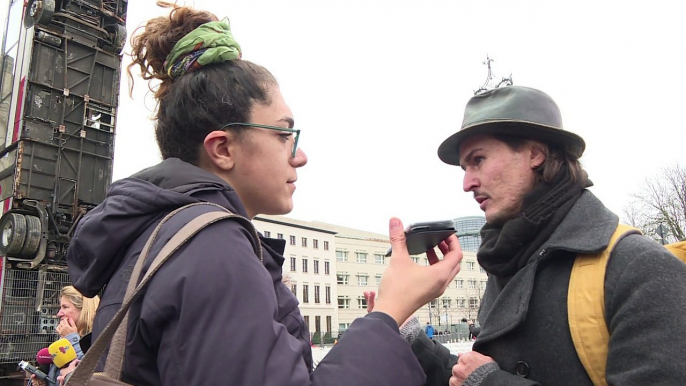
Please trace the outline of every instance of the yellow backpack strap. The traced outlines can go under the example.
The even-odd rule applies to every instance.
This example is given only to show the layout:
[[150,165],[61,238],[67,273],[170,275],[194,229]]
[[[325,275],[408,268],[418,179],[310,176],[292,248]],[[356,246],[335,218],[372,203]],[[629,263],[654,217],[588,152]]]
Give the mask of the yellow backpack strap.
[[682,261],[686,262],[686,241],[682,241],[680,242],[674,243],[666,245],[665,244],[665,248],[673,254]]
[[600,253],[587,255],[581,254],[576,257],[571,274],[568,293],[568,316],[571,336],[578,355],[594,385],[599,386],[608,386],[605,375],[608,351],[609,333],[605,319],[604,294],[605,274],[608,261],[613,249],[618,241],[628,234],[641,233],[637,229],[620,223],[611,237],[607,248]]

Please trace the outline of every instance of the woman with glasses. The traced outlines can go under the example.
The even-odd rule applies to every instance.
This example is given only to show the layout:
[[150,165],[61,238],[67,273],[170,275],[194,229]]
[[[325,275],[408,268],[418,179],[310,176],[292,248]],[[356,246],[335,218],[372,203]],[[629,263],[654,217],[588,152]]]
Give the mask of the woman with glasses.
[[[296,296],[281,282],[284,242],[255,235],[240,221],[220,221],[205,228],[179,249],[159,270],[130,309],[122,375],[123,382],[139,385],[398,385],[421,385],[425,377],[407,342],[398,334],[398,325],[422,305],[442,293],[459,268],[461,253],[454,235],[440,246],[446,256],[428,268],[414,264],[405,250],[402,224],[396,219],[390,220],[394,254],[380,285],[375,311],[355,321],[341,340],[313,371],[308,329],[299,310]],[[286,214],[292,210],[297,170],[308,162],[305,154],[298,146],[299,130],[294,129],[294,118],[273,76],[264,68],[241,58],[241,49],[230,31],[228,21],[220,21],[209,12],[174,6],[169,17],[152,18],[132,38],[132,68],[139,67],[144,78],[161,81],[154,94],[158,101],[155,132],[164,161],[112,185],[105,201],[86,215],[77,227],[67,258],[74,285],[88,297],[104,289],[93,329],[95,339],[120,307],[132,269],[145,244],[162,217],[186,204],[208,202],[250,219],[259,214]],[[195,217],[193,210],[188,209],[178,213],[162,227],[158,239],[167,240],[181,227]],[[202,205],[202,211],[217,211],[217,207]],[[151,259],[162,246],[153,244]]]

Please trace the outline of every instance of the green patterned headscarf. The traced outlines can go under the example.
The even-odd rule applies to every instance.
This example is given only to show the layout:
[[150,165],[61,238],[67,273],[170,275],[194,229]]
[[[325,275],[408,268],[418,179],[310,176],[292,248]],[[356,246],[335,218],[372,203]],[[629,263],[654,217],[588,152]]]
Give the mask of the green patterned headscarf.
[[229,20],[225,18],[224,20],[209,22],[201,25],[186,35],[176,43],[172,50],[167,57],[164,64],[164,70],[170,77],[175,78],[198,69],[206,65],[216,63],[233,60],[241,58],[241,48],[231,33]]

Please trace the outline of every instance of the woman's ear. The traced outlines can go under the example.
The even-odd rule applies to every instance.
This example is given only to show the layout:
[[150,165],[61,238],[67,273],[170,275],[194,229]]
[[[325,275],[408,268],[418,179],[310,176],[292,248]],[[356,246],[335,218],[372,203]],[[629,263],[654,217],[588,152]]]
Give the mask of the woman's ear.
[[205,152],[200,158],[202,163],[206,163],[208,167],[225,171],[231,170],[235,164],[234,153],[237,140],[233,134],[218,130],[210,132],[205,138],[203,145]]

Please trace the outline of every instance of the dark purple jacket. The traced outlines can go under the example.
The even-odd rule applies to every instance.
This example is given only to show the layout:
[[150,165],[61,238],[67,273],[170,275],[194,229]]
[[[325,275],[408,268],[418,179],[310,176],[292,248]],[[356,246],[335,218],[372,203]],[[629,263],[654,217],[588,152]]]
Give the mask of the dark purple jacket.
[[[204,229],[167,261],[131,308],[122,380],[137,385],[375,385],[423,385],[425,376],[409,345],[399,334],[395,321],[384,313],[372,313],[355,321],[340,341],[313,371],[308,329],[299,311],[297,299],[281,281],[285,241],[264,238],[260,240],[264,257],[262,264],[251,247],[256,241],[244,227],[234,220],[223,220]],[[168,159],[160,164],[113,184],[105,201],[86,215],[78,225],[67,257],[70,275],[75,286],[86,296],[92,296],[104,289],[93,330],[94,340],[120,307],[132,268],[152,230],[164,215],[185,204],[202,201],[213,202],[244,216],[245,211],[235,192],[222,180],[212,174],[177,159]],[[204,205],[180,212],[164,227],[147,263],[177,230],[200,212],[214,210]]]

